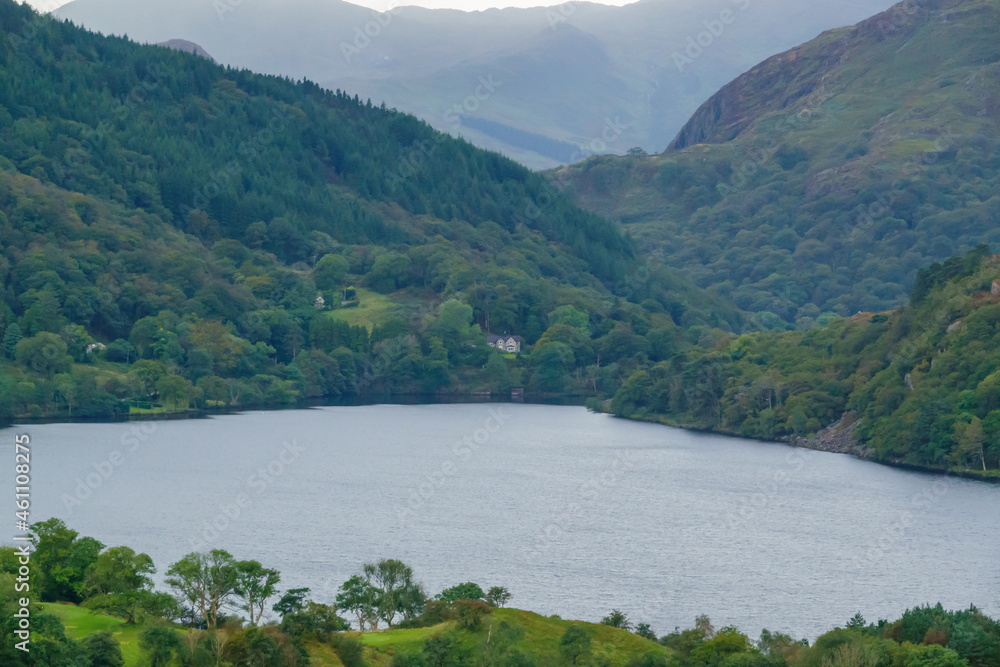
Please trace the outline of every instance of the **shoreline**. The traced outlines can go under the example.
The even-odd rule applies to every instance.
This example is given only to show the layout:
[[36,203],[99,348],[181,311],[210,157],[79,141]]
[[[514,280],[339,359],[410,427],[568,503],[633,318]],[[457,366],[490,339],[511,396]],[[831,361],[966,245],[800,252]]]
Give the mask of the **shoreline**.
[[717,435],[831,453],[844,454],[860,460],[903,470],[930,475],[955,477],[1000,485],[1000,471],[981,471],[947,468],[937,468],[899,461],[875,459],[871,455],[871,449],[853,440],[853,430],[861,420],[852,412],[846,413],[838,420],[810,437],[788,436],[770,441],[751,438],[730,430],[670,422],[661,418],[619,417],[606,410],[586,405],[588,397],[580,396],[526,394],[521,401],[480,392],[467,394],[398,394],[376,397],[354,397],[331,401],[319,399],[299,402],[291,405],[255,404],[236,407],[190,409],[186,410],[128,414],[119,419],[95,418],[90,417],[72,418],[67,415],[39,417],[14,417],[0,425],[0,430],[21,426],[52,424],[80,423],[106,424],[151,421],[168,421],[211,418],[215,416],[234,415],[254,411],[277,411],[326,407],[370,406],[374,405],[523,404],[585,407],[590,411],[622,420],[657,424],[690,432]]
[[856,415],[847,412],[839,420],[809,437],[789,436],[775,440],[763,440],[748,437],[736,432],[717,428],[708,428],[671,422],[656,418],[628,417],[619,417],[602,410],[601,412],[617,419],[657,424],[692,432],[719,435],[757,442],[766,442],[804,449],[846,455],[866,462],[928,475],[939,476],[956,477],[993,484],[1000,484],[1000,470],[980,471],[950,468],[937,468],[893,460],[881,460],[870,456],[871,449],[857,443],[851,439],[848,447],[841,444],[845,439],[837,438],[847,430],[849,435],[860,420],[851,418]]

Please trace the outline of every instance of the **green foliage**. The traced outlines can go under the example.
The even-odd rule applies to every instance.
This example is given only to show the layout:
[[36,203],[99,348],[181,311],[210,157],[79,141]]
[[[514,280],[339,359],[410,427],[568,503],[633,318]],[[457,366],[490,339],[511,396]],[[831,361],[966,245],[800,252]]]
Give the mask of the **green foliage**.
[[87,577],[90,570],[97,562],[104,545],[91,537],[80,537],[77,532],[68,528],[62,520],[54,518],[31,525],[33,547],[32,562],[37,569],[40,581],[38,587],[40,601],[61,601],[80,602],[84,597],[83,593],[87,586]]
[[[833,31],[759,64],[718,92],[695,113],[668,151],[649,158],[599,156],[550,173],[550,177],[589,209],[621,222],[643,250],[690,275],[698,285],[719,290],[743,309],[757,314],[757,327],[810,329],[824,312],[850,317],[859,311],[883,311],[903,304],[912,285],[917,302],[938,277],[918,269],[983,244],[1000,245],[996,198],[1000,195],[1000,146],[993,140],[1000,132],[997,116],[976,111],[977,95],[997,96],[1000,83],[991,71],[1000,53],[995,35],[1000,9],[990,0],[967,0],[951,3],[932,3],[916,13],[902,4],[855,27]],[[984,81],[977,92],[947,81]]]
[[617,609],[613,609],[609,615],[601,619],[602,624],[621,629],[630,630],[632,629],[632,625],[626,614]]
[[[132,410],[163,412],[293,404],[310,398],[432,392],[467,393],[484,385],[501,393],[514,386],[576,394],[608,390],[616,371],[591,348],[619,322],[660,329],[683,322],[734,330],[742,321],[736,309],[665,269],[641,266],[626,238],[609,222],[575,207],[543,178],[507,159],[436,132],[414,118],[303,82],[227,69],[188,54],[97,35],[37,14],[12,0],[0,0],[0,25],[10,38],[0,65],[0,106],[6,115],[0,135],[0,269],[4,276],[0,417],[64,415],[117,419]],[[482,332],[501,330],[523,336],[525,350],[545,333],[546,321],[576,330],[574,346],[541,353],[539,365],[501,365],[488,354]],[[640,343],[614,353],[623,364],[650,346]],[[327,300],[323,311],[315,307],[318,292]]]
[[118,643],[110,632],[97,632],[86,637],[80,641],[92,667],[124,667],[124,660]]
[[[221,655],[229,664],[240,665],[252,665],[262,667],[284,667],[286,663],[281,647],[271,635],[256,626],[236,633],[227,641]],[[358,663],[344,663],[352,667]]]
[[181,649],[181,641],[176,632],[171,628],[161,624],[152,624],[141,632],[139,642],[140,648],[144,651],[150,667],[166,667],[170,664],[174,657]]
[[379,609],[379,591],[370,581],[360,575],[354,575],[342,585],[336,599],[336,604],[338,609],[355,615],[360,630],[364,631],[367,625],[371,630],[376,630],[380,618]]
[[468,630],[475,630],[479,628],[483,618],[492,613],[492,609],[488,604],[481,600],[463,599],[458,599],[453,604],[454,616],[462,628]]
[[101,609],[125,618],[127,623],[135,623],[137,614],[144,612],[148,613],[157,611],[157,600],[152,591],[153,582],[150,575],[156,573],[152,559],[146,554],[136,554],[130,547],[112,547],[100,553],[95,562],[88,570],[83,589],[89,597],[84,603],[88,608]]
[[450,587],[444,590],[436,596],[436,598],[449,604],[461,599],[472,600],[481,600],[485,599],[485,595],[482,589],[479,585],[472,582],[468,582]]
[[340,255],[327,254],[323,256],[317,264],[314,273],[314,281],[317,287],[322,290],[338,290],[344,278],[350,270],[350,265],[347,259]]
[[210,630],[218,627],[219,613],[234,595],[238,579],[237,562],[227,551],[215,549],[207,553],[190,553],[171,565],[166,572],[165,582],[189,605],[192,615],[197,614],[204,620]]
[[428,667],[460,667],[465,664],[465,652],[459,643],[452,637],[446,635],[433,638],[425,642],[421,652],[424,663]]
[[506,587],[500,586],[492,586],[486,594],[485,599],[487,603],[494,607],[503,607],[509,602],[512,597],[512,595]]
[[364,648],[361,642],[355,638],[343,635],[336,635],[331,640],[332,645],[337,652],[338,657],[345,667],[365,667],[369,664],[364,658]]
[[591,654],[591,639],[589,634],[586,629],[578,625],[572,625],[566,629],[559,643],[559,651],[561,656],[566,663],[572,665],[577,665],[586,664]]
[[277,585],[280,581],[280,573],[276,570],[263,567],[258,561],[252,560],[238,561],[235,567],[235,581],[233,589],[234,593],[242,602],[240,608],[248,613],[251,625],[257,625],[263,613],[267,600],[277,592]]
[[949,279],[937,283],[920,299],[883,317],[859,316],[801,332],[752,333],[729,339],[724,348],[692,349],[667,361],[635,369],[615,394],[610,408],[616,415],[669,421],[764,439],[792,438],[811,435],[853,410],[839,428],[853,427],[858,451],[879,460],[896,461],[938,469],[954,467],[983,473],[1000,467],[1000,377],[995,370],[1000,364],[1000,306],[987,290],[1000,273],[1000,262],[979,249],[947,263]]
[[290,589],[283,594],[277,602],[273,605],[272,609],[283,617],[288,614],[301,612],[305,608],[306,602],[306,597],[310,590],[308,587],[300,588]]

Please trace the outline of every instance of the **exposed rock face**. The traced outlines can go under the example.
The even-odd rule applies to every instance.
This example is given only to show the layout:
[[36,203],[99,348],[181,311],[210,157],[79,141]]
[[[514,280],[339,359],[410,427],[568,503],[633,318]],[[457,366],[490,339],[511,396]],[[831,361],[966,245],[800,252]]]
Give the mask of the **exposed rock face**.
[[839,94],[842,82],[828,80],[828,75],[856,49],[892,37],[909,36],[930,16],[933,20],[948,21],[950,7],[960,4],[961,0],[905,0],[891,8],[856,25],[826,32],[813,41],[767,59],[725,86],[699,108],[669,146],[668,151],[681,149],[701,143],[724,143],[733,139],[755,122],[768,113],[790,109],[807,112],[827,98]]
[[186,40],[178,39],[172,39],[165,42],[158,43],[157,46],[163,46],[169,48],[194,54],[208,59],[215,63],[214,58],[209,54],[198,44]]
[[854,436],[854,431],[860,420],[857,412],[848,411],[840,419],[812,436],[805,438],[793,438],[791,444],[802,447],[822,451],[847,454],[864,458],[869,458],[871,452],[870,448],[860,444]]

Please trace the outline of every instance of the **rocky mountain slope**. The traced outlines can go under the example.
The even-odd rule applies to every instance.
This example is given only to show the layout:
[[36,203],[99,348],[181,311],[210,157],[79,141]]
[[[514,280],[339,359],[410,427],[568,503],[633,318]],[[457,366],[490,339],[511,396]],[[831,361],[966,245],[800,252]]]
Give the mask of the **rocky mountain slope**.
[[918,268],[985,243],[1000,245],[1000,27],[1000,4],[994,0],[909,0],[858,24],[825,33],[816,39],[768,59],[725,86],[695,113],[664,153],[652,157],[596,158],[552,174],[581,204],[620,221],[647,251],[732,299],[743,308],[757,312],[761,326],[811,326],[820,315],[883,310],[904,301]]

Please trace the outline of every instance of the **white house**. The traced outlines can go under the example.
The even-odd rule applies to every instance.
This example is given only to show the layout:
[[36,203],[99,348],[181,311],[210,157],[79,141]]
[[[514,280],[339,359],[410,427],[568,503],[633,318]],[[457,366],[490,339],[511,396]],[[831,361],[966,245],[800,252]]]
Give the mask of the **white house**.
[[519,353],[521,348],[521,336],[503,335],[499,336],[493,335],[487,335],[487,341],[490,346],[505,352],[512,353]]

